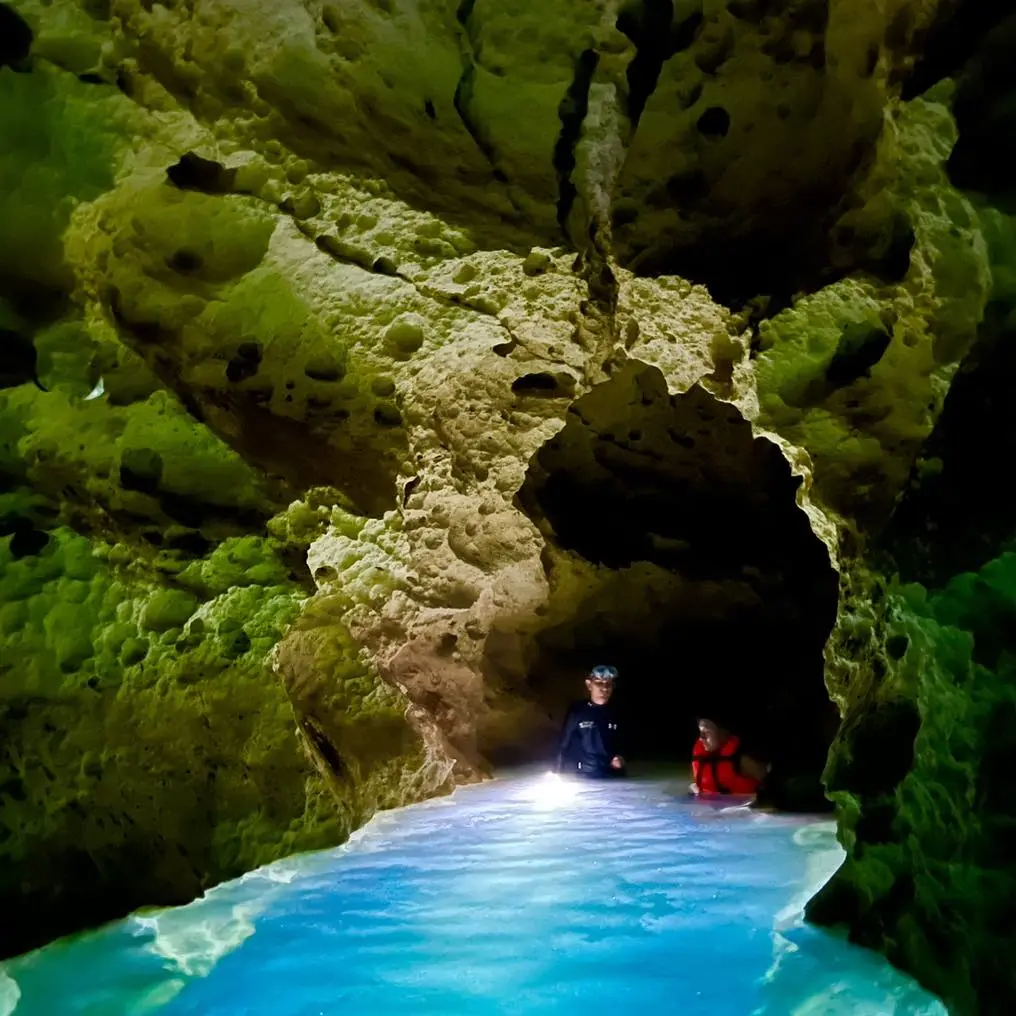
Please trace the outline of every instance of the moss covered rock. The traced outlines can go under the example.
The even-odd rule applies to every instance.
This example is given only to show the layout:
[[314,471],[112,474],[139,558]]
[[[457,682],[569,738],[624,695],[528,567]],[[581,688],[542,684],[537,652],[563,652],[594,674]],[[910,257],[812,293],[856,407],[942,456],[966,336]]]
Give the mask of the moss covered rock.
[[[298,609],[304,592],[291,581],[195,592],[159,585],[146,570],[111,564],[112,547],[100,555],[86,538],[59,527],[39,554],[13,556],[9,540],[0,545],[2,564],[4,695],[0,715],[3,731],[4,898],[22,900],[27,918],[4,936],[4,949],[11,950],[151,901],[183,901],[216,880],[294,850],[324,844],[343,834],[334,814],[320,808],[321,791],[297,741],[289,702],[265,665],[267,653]],[[262,540],[261,561],[272,561],[275,550]],[[236,634],[247,637],[246,652],[236,653]]]
[[825,780],[841,811],[841,838],[848,850],[847,864],[811,906],[815,920],[850,926],[857,941],[878,948],[940,992],[961,1012],[1002,1013],[1013,991],[1011,930],[1001,916],[1013,906],[1016,883],[1007,848],[1014,830],[1014,803],[1008,775],[1016,694],[1016,650],[1012,622],[1016,608],[1016,531],[1011,516],[1005,467],[1016,440],[1010,417],[1009,379],[1014,366],[1011,281],[1013,221],[988,206],[979,209],[991,255],[993,287],[972,353],[947,394],[943,412],[917,460],[895,511],[845,585],[842,614],[829,649],[831,690],[844,706],[844,723],[831,752]]

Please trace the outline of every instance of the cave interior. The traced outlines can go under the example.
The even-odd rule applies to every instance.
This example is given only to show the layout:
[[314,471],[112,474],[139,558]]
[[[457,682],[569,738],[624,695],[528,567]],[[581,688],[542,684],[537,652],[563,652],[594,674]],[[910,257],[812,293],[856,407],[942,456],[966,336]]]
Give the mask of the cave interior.
[[[535,454],[517,500],[546,538],[545,565],[551,592],[542,614],[547,624],[533,636],[523,693],[539,702],[556,725],[571,701],[583,695],[583,675],[599,662],[616,666],[621,673],[614,701],[626,729],[629,758],[636,763],[686,763],[695,738],[697,717],[709,714],[738,733],[748,749],[773,764],[772,794],[785,805],[795,799],[808,808],[824,806],[818,779],[839,717],[823,682],[823,648],[836,614],[837,580],[827,552],[795,500],[799,482],[776,444],[755,435],[740,413],[699,386],[671,396],[658,369],[631,362],[571,406],[565,427]],[[543,739],[529,746],[529,759],[553,751],[550,723]],[[494,759],[520,758],[494,749]]]

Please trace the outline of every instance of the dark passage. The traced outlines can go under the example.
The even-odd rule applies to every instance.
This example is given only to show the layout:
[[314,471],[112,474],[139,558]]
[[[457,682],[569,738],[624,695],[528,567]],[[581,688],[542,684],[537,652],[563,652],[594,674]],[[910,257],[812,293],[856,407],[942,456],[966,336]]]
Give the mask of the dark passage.
[[[583,672],[596,663],[612,663],[622,671],[615,700],[628,722],[636,756],[644,760],[687,761],[699,712],[714,713],[741,734],[749,746],[775,765],[774,791],[781,801],[810,809],[823,801],[817,783],[839,717],[823,685],[823,648],[835,617],[838,584],[825,550],[794,500],[798,483],[776,446],[756,438],[737,411],[698,388],[671,398],[659,370],[634,363],[575,403],[565,428],[536,454],[518,499],[562,555],[548,552],[547,565],[552,591],[546,617],[557,619],[538,635],[528,692],[556,715],[581,688]],[[596,566],[580,584],[573,579],[575,558]]]

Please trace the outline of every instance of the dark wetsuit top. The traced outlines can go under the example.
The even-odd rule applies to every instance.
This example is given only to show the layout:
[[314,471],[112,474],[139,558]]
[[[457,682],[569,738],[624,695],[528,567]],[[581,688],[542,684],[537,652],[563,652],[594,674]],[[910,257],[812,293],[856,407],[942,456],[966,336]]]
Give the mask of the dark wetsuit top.
[[557,767],[558,772],[592,776],[609,776],[620,775],[622,771],[611,768],[610,761],[616,756],[624,756],[616,712],[608,705],[596,705],[588,701],[572,705],[564,723],[558,748]]

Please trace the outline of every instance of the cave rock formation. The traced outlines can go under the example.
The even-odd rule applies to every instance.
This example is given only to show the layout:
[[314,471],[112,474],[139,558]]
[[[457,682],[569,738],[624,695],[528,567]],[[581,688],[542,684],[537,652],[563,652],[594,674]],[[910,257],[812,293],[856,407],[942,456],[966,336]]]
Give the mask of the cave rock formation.
[[1016,546],[1005,481],[1016,442],[1007,396],[1016,338],[1016,229],[1012,215],[1012,26],[962,0],[461,0],[460,4],[400,0],[5,0],[0,5],[0,839],[0,899],[25,917],[4,924],[0,946],[8,954],[144,904],[178,902],[282,854],[338,843],[376,810],[436,794],[543,750],[580,668],[609,651],[659,694],[689,703],[704,672],[753,670],[754,706],[828,727],[820,752],[849,858],[811,910],[906,967],[963,1013],[1006,1013],[1012,998],[1016,727]]

